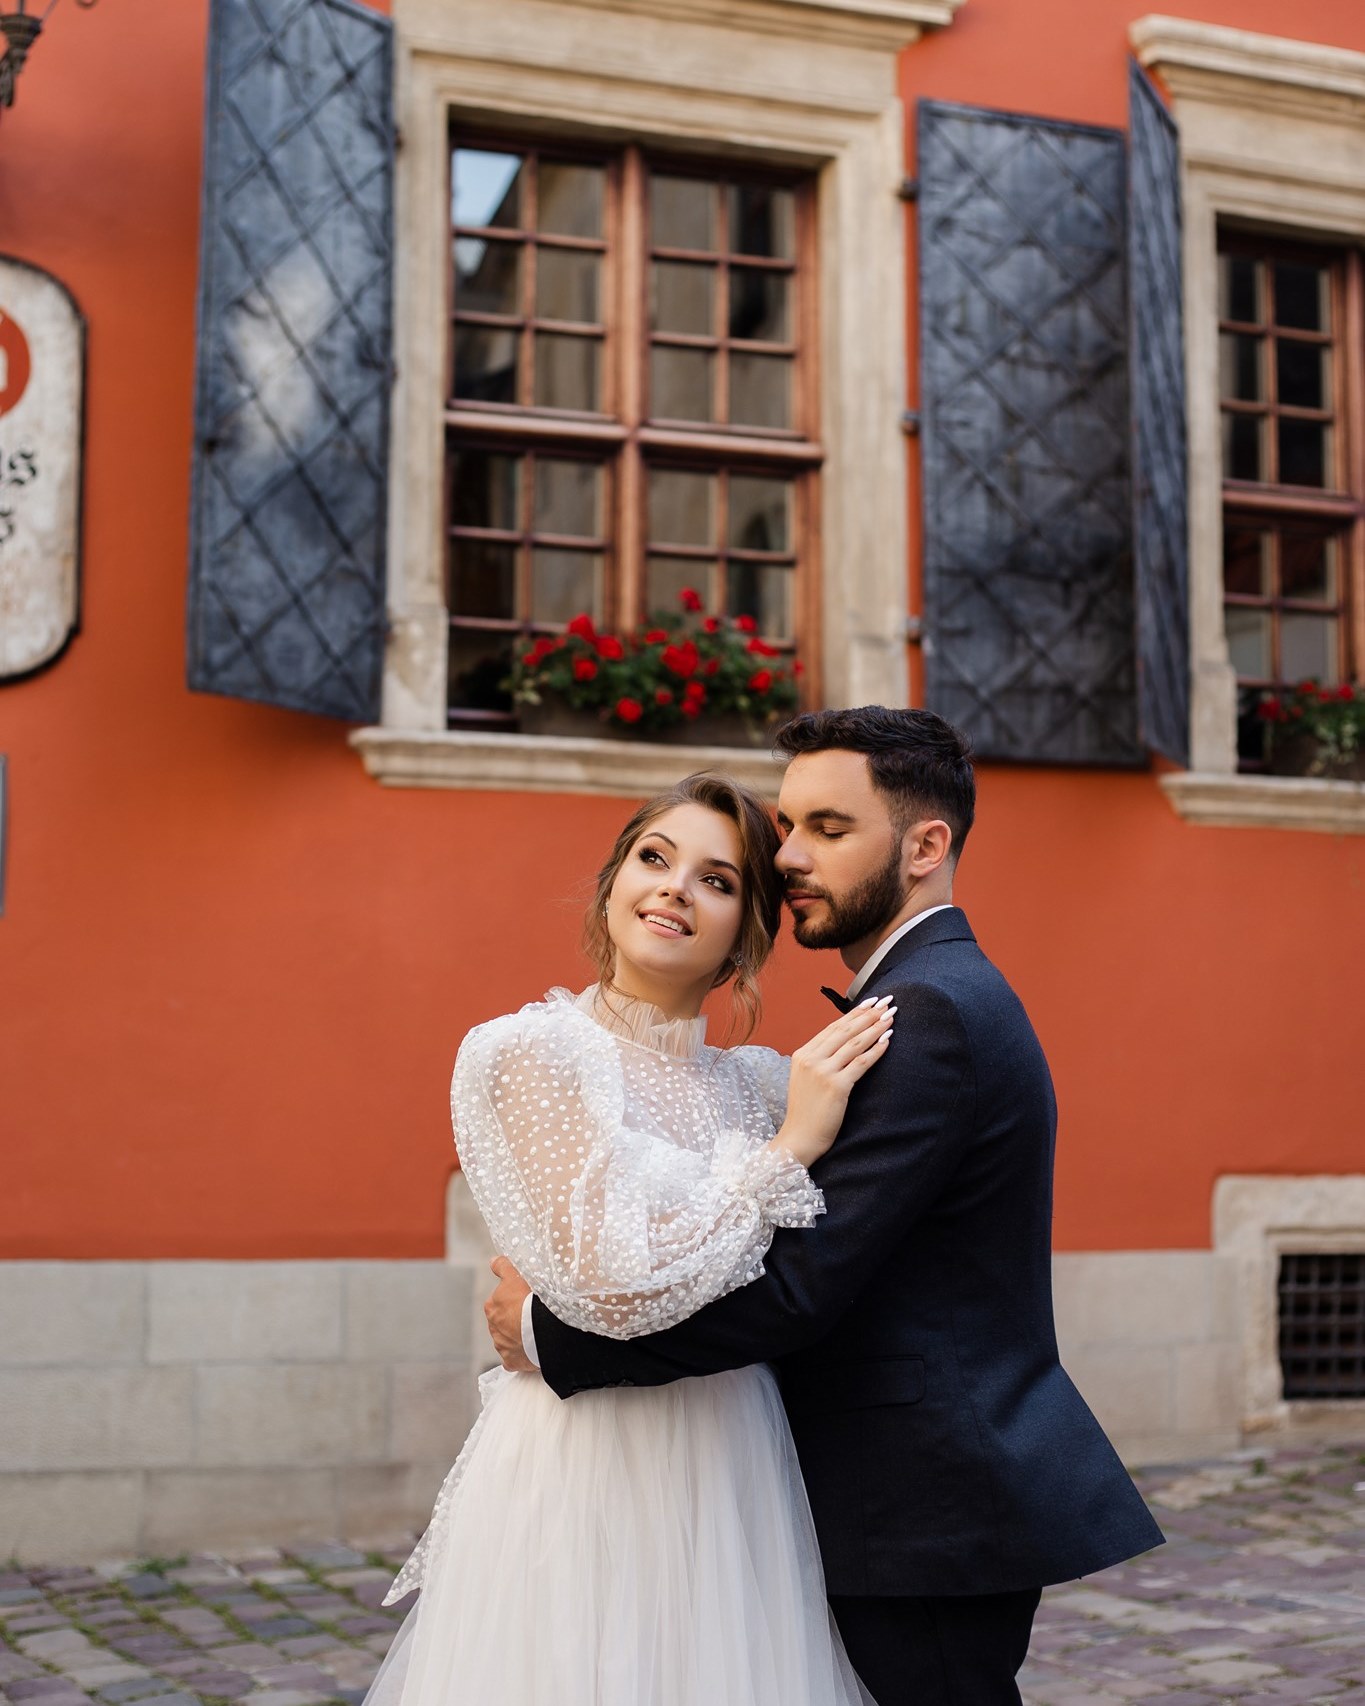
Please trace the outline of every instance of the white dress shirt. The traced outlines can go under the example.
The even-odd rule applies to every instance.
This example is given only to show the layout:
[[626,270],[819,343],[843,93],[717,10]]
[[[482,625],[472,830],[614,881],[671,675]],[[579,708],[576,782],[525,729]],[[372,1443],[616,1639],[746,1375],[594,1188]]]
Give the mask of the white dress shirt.
[[[952,903],[941,903],[914,915],[881,941],[854,978],[846,993],[848,999],[854,1002],[894,944],[913,928],[936,912],[947,909]],[[528,1295],[523,1304],[521,1323],[521,1336],[525,1355],[535,1368],[540,1368],[540,1363],[533,1326],[533,1295]]]
[[881,941],[853,979],[846,992],[846,999],[856,1000],[892,947],[911,930],[938,911],[947,909],[954,903],[948,902],[930,907],[912,916]]

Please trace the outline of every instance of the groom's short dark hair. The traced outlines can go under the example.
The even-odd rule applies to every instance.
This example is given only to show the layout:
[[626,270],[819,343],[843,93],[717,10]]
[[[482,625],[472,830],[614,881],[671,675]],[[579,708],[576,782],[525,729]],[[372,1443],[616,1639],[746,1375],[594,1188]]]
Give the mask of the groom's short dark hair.
[[952,832],[951,858],[957,860],[975,818],[975,786],[970,740],[942,717],[928,710],[867,706],[858,708],[821,710],[796,716],[776,733],[774,750],[792,757],[836,748],[866,755],[873,784],[890,800],[893,820],[900,830],[924,818],[937,817],[947,822]]

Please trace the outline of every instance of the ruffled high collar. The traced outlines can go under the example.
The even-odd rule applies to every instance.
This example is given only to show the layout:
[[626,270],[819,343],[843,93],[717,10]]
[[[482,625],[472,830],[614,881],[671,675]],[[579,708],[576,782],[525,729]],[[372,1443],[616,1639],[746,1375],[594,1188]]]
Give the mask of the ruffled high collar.
[[552,992],[570,1000],[603,1028],[633,1044],[663,1054],[683,1058],[696,1057],[704,1046],[707,1023],[705,1014],[692,1019],[670,1019],[657,1005],[615,990],[606,993],[599,985],[592,985],[576,997],[565,991]]

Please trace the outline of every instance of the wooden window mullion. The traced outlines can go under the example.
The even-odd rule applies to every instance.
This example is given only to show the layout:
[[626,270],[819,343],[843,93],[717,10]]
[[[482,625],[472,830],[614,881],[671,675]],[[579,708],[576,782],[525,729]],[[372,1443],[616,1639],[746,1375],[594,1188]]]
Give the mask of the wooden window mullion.
[[647,245],[646,175],[641,149],[629,147],[621,163],[617,232],[618,244],[616,272],[619,288],[616,342],[620,357],[615,409],[627,435],[617,466],[615,619],[623,629],[630,629],[643,618],[647,492],[646,475],[638,437],[644,411],[645,374],[647,361],[650,278]]
[[1365,676],[1365,258],[1358,250],[1350,255],[1344,277],[1341,367],[1349,370],[1353,384],[1344,371],[1339,378],[1338,409],[1342,424],[1349,488],[1361,507],[1353,525],[1342,543],[1341,571],[1347,603],[1347,620],[1341,625],[1350,635],[1351,652],[1343,661],[1343,680]]
[[534,328],[538,247],[536,238],[539,222],[539,180],[540,158],[538,151],[528,151],[526,156],[525,199],[520,220],[528,235],[524,243],[520,306],[522,318],[521,341],[522,354],[518,401],[521,407],[531,407],[535,394],[535,333]]

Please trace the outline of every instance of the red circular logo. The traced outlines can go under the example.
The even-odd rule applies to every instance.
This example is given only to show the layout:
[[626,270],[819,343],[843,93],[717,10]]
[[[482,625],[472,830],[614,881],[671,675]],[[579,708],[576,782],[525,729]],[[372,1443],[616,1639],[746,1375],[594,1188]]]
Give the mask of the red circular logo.
[[31,374],[31,358],[28,340],[18,323],[0,308],[0,418],[14,409],[25,393]]

